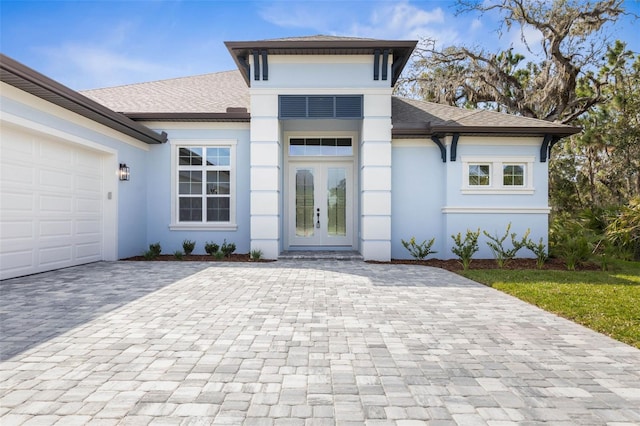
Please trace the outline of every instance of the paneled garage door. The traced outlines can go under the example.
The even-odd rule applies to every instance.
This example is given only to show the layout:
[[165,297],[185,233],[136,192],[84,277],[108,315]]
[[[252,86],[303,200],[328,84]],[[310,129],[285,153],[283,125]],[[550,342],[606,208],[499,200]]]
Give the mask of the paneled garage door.
[[102,154],[19,128],[10,128],[6,126],[0,144],[0,278],[4,279],[29,274],[101,260],[103,256]]

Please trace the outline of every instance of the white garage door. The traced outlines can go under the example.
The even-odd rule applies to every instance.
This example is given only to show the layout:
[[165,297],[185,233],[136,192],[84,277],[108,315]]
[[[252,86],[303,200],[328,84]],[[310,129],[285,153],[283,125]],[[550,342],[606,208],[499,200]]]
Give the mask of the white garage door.
[[0,278],[3,279],[101,260],[103,256],[102,160],[102,154],[18,128],[4,126],[0,143]]

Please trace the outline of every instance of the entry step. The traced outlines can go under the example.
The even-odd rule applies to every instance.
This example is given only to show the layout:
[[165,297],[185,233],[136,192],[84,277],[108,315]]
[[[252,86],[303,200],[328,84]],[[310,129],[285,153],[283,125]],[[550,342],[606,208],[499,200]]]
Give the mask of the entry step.
[[343,260],[347,261],[358,260],[362,261],[363,257],[361,254],[355,251],[284,251],[279,256],[279,260]]

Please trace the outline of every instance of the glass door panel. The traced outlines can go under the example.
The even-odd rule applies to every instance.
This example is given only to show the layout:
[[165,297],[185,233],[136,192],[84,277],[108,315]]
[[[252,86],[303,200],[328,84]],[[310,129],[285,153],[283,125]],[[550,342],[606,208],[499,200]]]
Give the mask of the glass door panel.
[[315,191],[313,169],[297,169],[295,177],[295,233],[297,237],[310,237],[314,236],[315,226],[314,221]]
[[288,247],[294,247],[349,247],[353,246],[354,237],[353,225],[354,203],[352,175],[353,163],[337,163],[316,163],[309,165],[298,163],[290,163],[289,171],[288,202]]
[[327,226],[327,232],[329,237],[345,237],[347,232],[346,226],[347,218],[346,204],[347,206],[346,191],[346,169],[343,167],[337,168],[329,167],[327,170],[327,211],[328,215]]

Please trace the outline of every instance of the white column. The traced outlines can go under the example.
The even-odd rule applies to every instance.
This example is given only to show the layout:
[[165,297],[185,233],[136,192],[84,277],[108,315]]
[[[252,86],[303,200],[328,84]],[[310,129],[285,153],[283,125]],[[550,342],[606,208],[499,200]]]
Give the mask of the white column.
[[362,127],[362,138],[360,147],[361,163],[360,175],[361,183],[361,241],[361,252],[365,260],[389,261],[391,254],[391,91],[387,94],[364,95],[364,117]]
[[277,95],[264,95],[251,93],[250,182],[251,198],[250,202],[251,250],[261,250],[265,259],[277,259],[280,249],[280,194],[281,170],[280,166],[281,150],[279,139],[278,100]]

